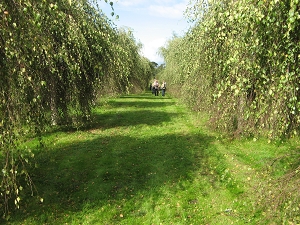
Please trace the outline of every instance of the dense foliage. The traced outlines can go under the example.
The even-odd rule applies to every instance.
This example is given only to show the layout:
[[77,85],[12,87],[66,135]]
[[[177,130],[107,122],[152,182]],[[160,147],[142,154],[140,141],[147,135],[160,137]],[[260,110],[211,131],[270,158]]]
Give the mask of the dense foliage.
[[[169,41],[167,46],[160,49],[166,63],[165,70],[160,74],[160,78],[169,81],[168,91],[179,97],[192,108],[210,116],[209,124],[216,129],[237,137],[245,136],[250,137],[255,141],[257,137],[266,136],[269,141],[289,137],[298,136],[300,127],[300,65],[299,61],[300,53],[300,0],[225,0],[217,1],[211,0],[205,1],[193,0],[186,13],[194,24],[184,37],[174,37]],[[262,198],[260,204],[264,205],[266,211],[269,218],[279,219],[281,224],[299,222],[299,163],[280,178],[271,179],[269,185],[262,188]],[[291,155],[282,156],[282,159],[297,157],[299,162],[299,155]]]
[[140,46],[129,32],[117,29],[111,21],[96,7],[96,1],[92,4],[86,0],[53,1],[27,0],[3,0],[0,4],[0,155],[1,163],[0,206],[6,214],[10,204],[19,205],[20,193],[25,184],[20,180],[22,176],[32,189],[33,184],[26,170],[26,164],[31,162],[29,158],[34,157],[26,143],[29,138],[39,136],[43,133],[48,125],[73,125],[77,127],[90,120],[91,110],[98,94],[117,93],[128,92],[145,88],[151,76],[151,64],[149,60],[139,55]]
[[277,137],[297,135],[300,127],[300,74],[299,58],[300,54],[299,32],[300,28],[300,5],[299,0],[246,0],[198,1],[192,1],[187,14],[194,24],[184,37],[175,37],[160,51],[166,62],[166,68],[160,76],[173,83],[169,90],[178,95],[194,109],[209,112],[211,125],[216,128],[237,135],[257,136],[264,135],[271,139]]

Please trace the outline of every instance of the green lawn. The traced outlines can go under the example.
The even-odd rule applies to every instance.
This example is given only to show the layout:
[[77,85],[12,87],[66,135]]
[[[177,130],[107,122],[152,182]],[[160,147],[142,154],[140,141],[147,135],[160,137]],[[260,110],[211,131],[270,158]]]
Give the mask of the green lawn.
[[[285,173],[299,164],[299,157],[285,157],[286,154],[299,154],[299,140],[269,143],[266,139],[234,140],[208,130],[205,125],[207,121],[204,115],[191,112],[175,99],[168,96],[154,96],[149,92],[138,95],[128,95],[117,98],[101,99],[94,112],[95,121],[91,127],[78,131],[61,131],[53,132],[44,137],[45,149],[35,151],[36,168],[29,169],[38,192],[32,197],[28,195],[21,198],[21,208],[13,212],[7,224],[124,224],[215,224],[289,224],[288,220],[299,221],[299,208],[284,211],[276,207],[279,198],[277,182]],[[298,205],[292,201],[293,206]]]

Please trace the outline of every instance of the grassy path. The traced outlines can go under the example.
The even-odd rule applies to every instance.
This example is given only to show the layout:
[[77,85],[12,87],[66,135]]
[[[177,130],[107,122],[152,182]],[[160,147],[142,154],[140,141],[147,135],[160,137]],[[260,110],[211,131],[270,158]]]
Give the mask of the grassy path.
[[22,202],[25,207],[16,212],[8,224],[156,224],[270,224],[259,210],[258,195],[260,184],[266,167],[276,156],[288,150],[290,146],[279,147],[262,141],[228,141],[208,131],[205,127],[205,119],[195,113],[191,113],[175,99],[167,97],[156,97],[148,93],[138,95],[131,95],[101,101],[95,111],[96,121],[89,129],[73,132],[58,132],[50,134],[45,138],[47,148],[41,152],[36,151],[37,168],[31,171],[35,184],[43,203],[34,198],[23,197]]

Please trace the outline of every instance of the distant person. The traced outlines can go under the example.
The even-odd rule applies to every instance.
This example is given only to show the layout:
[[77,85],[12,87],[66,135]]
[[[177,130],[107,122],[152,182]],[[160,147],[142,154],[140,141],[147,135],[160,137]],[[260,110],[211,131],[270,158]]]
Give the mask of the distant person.
[[152,94],[155,94],[155,78],[152,84],[151,83],[151,88]]
[[162,96],[165,96],[166,88],[166,83],[164,80],[161,86],[162,92]]
[[155,79],[152,85],[155,96],[158,96],[159,92],[159,85],[158,80]]
[[155,84],[156,78],[155,80],[154,78],[153,83],[151,83],[151,88],[152,94],[155,94]]

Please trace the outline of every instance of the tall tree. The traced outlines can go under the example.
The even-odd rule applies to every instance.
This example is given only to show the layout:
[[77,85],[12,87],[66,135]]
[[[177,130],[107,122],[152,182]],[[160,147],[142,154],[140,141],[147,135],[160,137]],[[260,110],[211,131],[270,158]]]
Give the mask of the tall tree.
[[0,8],[4,10],[0,12],[0,157],[1,163],[0,204],[6,216],[11,202],[18,207],[20,201],[19,194],[24,187],[21,177],[32,187],[32,181],[26,169],[31,163],[30,158],[34,156],[27,144],[28,139],[34,137],[40,137],[49,125],[69,125],[78,127],[90,119],[91,111],[100,89],[102,85],[108,85],[107,79],[121,87],[115,91],[121,93],[130,90],[132,80],[139,80],[141,84],[148,81],[148,69],[147,60],[140,56],[138,50],[141,46],[136,43],[132,35],[125,34],[117,29],[105,15],[86,0],[47,2],[49,1],[29,0],[16,1],[4,0],[0,3]]

